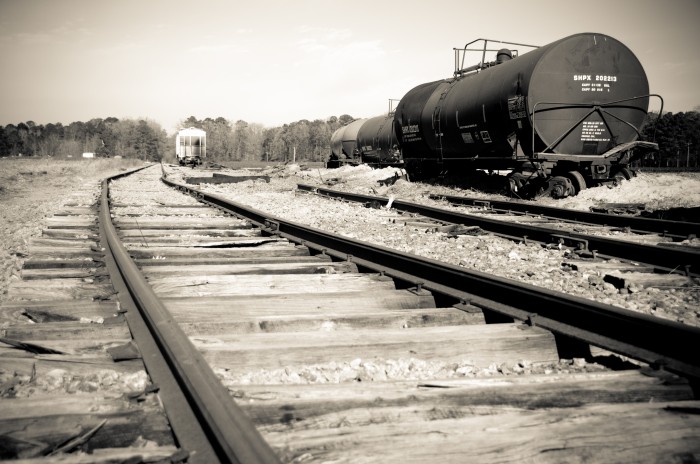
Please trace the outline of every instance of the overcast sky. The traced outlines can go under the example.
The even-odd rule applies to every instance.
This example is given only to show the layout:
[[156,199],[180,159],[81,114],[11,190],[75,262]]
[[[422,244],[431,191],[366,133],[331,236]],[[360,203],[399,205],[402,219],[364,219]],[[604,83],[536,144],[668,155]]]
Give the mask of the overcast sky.
[[700,104],[700,0],[402,0],[356,0],[341,2],[329,0],[0,0],[0,125],[31,120],[39,124],[85,121],[97,117],[148,118],[158,122],[170,133],[190,115],[260,123],[268,127],[304,119],[322,119],[347,113],[355,117],[370,117],[387,112],[389,98],[399,99],[415,85],[451,76],[454,67],[453,48],[479,38],[543,45],[578,32],[596,32],[610,35],[627,45],[637,56],[647,72],[651,92],[663,95],[668,112],[689,111]]

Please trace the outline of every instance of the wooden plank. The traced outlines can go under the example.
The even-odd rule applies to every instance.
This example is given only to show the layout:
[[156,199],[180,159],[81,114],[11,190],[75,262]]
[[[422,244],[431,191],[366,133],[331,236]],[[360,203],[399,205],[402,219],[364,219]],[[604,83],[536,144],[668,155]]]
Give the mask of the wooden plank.
[[370,292],[379,289],[394,289],[394,283],[392,279],[370,274],[313,274],[307,275],[282,274],[278,275],[247,275],[201,276],[193,275],[186,277],[160,277],[148,279],[153,290],[161,297],[175,297],[223,295],[264,295],[296,293],[322,293],[344,291],[363,291]]
[[[58,464],[62,463],[71,464],[103,464],[126,463],[159,463],[182,462],[186,452],[173,445],[161,446],[149,441],[148,446],[140,446],[137,439],[137,445],[117,448],[107,448],[93,449],[90,454],[82,453],[63,453],[47,458],[43,456],[34,458],[21,458],[13,462],[17,464]],[[45,450],[37,447],[36,452],[42,454]],[[20,446],[24,450],[26,445],[22,442]],[[23,451],[22,457],[29,454]]]
[[61,248],[52,246],[45,247],[33,246],[30,251],[32,259],[45,260],[49,259],[58,260],[71,260],[82,259],[86,260],[91,259],[95,260],[103,258],[103,253],[88,248],[68,247]]
[[93,216],[97,215],[97,208],[90,206],[65,206],[59,211],[52,214],[55,216],[76,216],[87,215],[85,216],[93,215]]
[[[116,362],[106,353],[101,356],[91,355],[32,355],[16,349],[14,353],[4,349],[2,359],[2,369],[5,374],[11,373],[15,376],[34,376],[34,386],[37,393],[44,392],[66,386],[65,382],[71,378],[80,379],[86,379],[97,374],[100,377],[110,377],[123,383],[131,381],[140,382],[147,377],[144,369],[144,365],[141,359],[127,360]],[[132,374],[133,378],[118,379],[118,376],[125,376]],[[4,403],[0,399],[0,406]],[[135,374],[142,374],[139,376],[133,376]]]
[[218,175],[220,176],[204,177],[186,177],[185,179],[186,183],[191,184],[214,184],[237,183],[251,180],[256,181],[262,180],[263,181],[269,183],[270,180],[269,176],[230,176]]
[[179,217],[168,220],[167,218],[147,217],[133,218],[122,217],[112,220],[116,227],[122,229],[189,229],[222,229],[226,228],[230,229],[237,228],[243,229],[252,228],[252,226],[249,222],[230,217],[220,218],[185,218]]
[[602,275],[606,272],[613,270],[618,270],[622,272],[654,272],[654,268],[634,263],[611,262],[607,261],[596,262],[586,261],[567,261],[562,264],[569,267],[574,270],[581,272],[593,273],[597,275]]
[[42,236],[56,239],[72,239],[98,241],[99,239],[96,229],[87,229],[89,228],[82,229],[77,228],[73,229],[44,229],[42,232]]
[[183,235],[205,235],[215,237],[244,237],[259,236],[261,233],[259,229],[146,229],[142,230],[138,229],[126,229],[119,231],[119,235],[124,238],[129,237],[153,237],[166,236],[174,234]]
[[161,201],[156,199],[152,199],[146,204],[143,199],[136,199],[132,202],[126,203],[121,202],[119,199],[111,201],[110,204],[111,208],[116,209],[123,208],[127,209],[134,208],[134,209],[146,207],[162,208],[166,210],[169,208],[191,208],[194,210],[202,208],[208,208],[208,206],[202,204],[191,198],[191,203],[187,203],[188,196],[182,196],[183,202],[179,203]]
[[51,247],[55,247],[60,249],[71,248],[81,249],[90,251],[92,247],[96,247],[98,243],[94,240],[80,239],[62,239],[39,237],[34,237],[29,239],[30,253],[32,247],[42,248]]
[[269,333],[278,332],[333,331],[337,333],[342,331],[369,328],[373,329],[388,328],[398,329],[403,328],[430,327],[443,325],[470,324],[484,324],[484,319],[482,315],[468,315],[447,311],[443,308],[407,311],[389,310],[382,310],[362,315],[336,315],[332,314],[324,315],[278,316],[274,317],[257,316],[229,318],[229,319],[213,321],[206,318],[187,323],[180,323],[186,335],[193,336],[261,332]]
[[429,308],[427,309],[397,310],[379,310],[363,314],[335,312],[314,314],[274,315],[259,315],[241,316],[236,312],[231,311],[226,319],[214,319],[202,313],[200,318],[196,318],[188,322],[179,322],[185,333],[190,336],[264,332],[289,332],[328,331],[339,332],[367,328],[374,329],[389,328],[398,329],[465,324],[484,324],[483,314],[473,315],[449,308]]
[[70,268],[65,267],[61,268],[27,269],[21,269],[20,274],[23,280],[65,278],[70,278],[91,279],[101,277],[107,277],[110,275],[104,267],[92,267]]
[[88,353],[87,357],[92,358],[97,358],[101,354],[106,360],[111,358],[107,351],[108,349],[130,343],[132,339],[130,338],[105,340],[60,339],[44,340],[32,340],[31,343],[44,347],[62,352],[67,354],[58,354],[36,355],[2,343],[0,343],[0,360],[8,355],[18,357],[18,353],[24,353],[29,357],[38,357],[42,359],[52,359],[60,362],[71,359],[67,355],[81,356],[85,353]]
[[[59,396],[54,394],[43,398],[37,397],[3,400],[3,417],[0,421],[0,436],[7,437],[7,441],[2,441],[11,449],[6,452],[10,455],[26,457],[41,456],[71,439],[81,435],[103,423],[97,432],[80,448],[88,453],[95,449],[106,448],[128,447],[137,442],[152,442],[156,444],[172,446],[174,441],[166,419],[155,396],[151,395],[136,406],[131,402],[119,398],[115,399],[99,395],[74,395],[66,394]],[[42,462],[48,462],[45,457]]]
[[259,264],[231,264],[209,265],[202,264],[196,265],[177,265],[148,267],[142,270],[149,277],[180,276],[186,277],[190,275],[232,275],[255,274],[328,274],[358,272],[357,266],[353,263],[345,262],[317,262],[307,263],[281,262],[283,263]]
[[191,323],[204,318],[221,319],[230,319],[233,312],[238,317],[301,317],[307,315],[363,315],[382,310],[404,310],[434,308],[435,302],[432,295],[428,292],[417,295],[407,290],[386,289],[382,290],[377,289],[372,292],[355,292],[345,291],[330,293],[296,293],[254,296],[248,295],[239,295],[175,298],[163,298],[162,300],[178,321],[185,323]]
[[[57,269],[80,268],[85,268],[104,267],[104,263],[101,257],[97,258],[84,257],[79,254],[74,254],[73,256],[66,258],[46,258],[36,257],[33,255],[23,262],[23,270],[36,269]],[[91,253],[91,255],[96,256],[96,253]]]
[[50,301],[20,302],[5,302],[0,305],[0,321],[5,321],[17,323],[24,323],[31,321],[38,323],[45,322],[76,321],[96,321],[114,317],[118,314],[119,308],[118,304],[114,301],[70,300],[57,301],[49,300]]
[[225,386],[236,393],[236,401],[256,424],[274,425],[286,422],[284,416],[291,411],[301,427],[304,421],[331,414],[335,415],[361,408],[379,409],[373,413],[378,424],[392,421],[389,415],[382,419],[382,408],[409,408],[413,406],[428,405],[444,411],[454,411],[455,418],[479,414],[478,409],[485,411],[488,406],[493,412],[517,408],[530,410],[552,408],[575,408],[588,403],[621,403],[693,400],[692,390],[687,383],[666,383],[657,378],[646,376],[635,370],[527,375],[498,375],[494,377],[466,377],[425,381],[417,380],[373,381],[367,378],[362,382],[259,385],[239,385],[223,380]]
[[263,244],[284,243],[289,243],[287,239],[272,237],[255,236],[249,237],[209,237],[201,235],[179,235],[171,237],[153,237],[149,238],[141,237],[129,237],[122,240],[125,247],[129,248],[141,246],[149,248],[154,247],[246,247],[258,246]]
[[15,340],[21,341],[67,339],[78,339],[93,340],[98,339],[103,341],[128,338],[132,335],[124,318],[121,318],[121,322],[111,321],[108,323],[86,322],[54,322],[48,323],[15,325],[3,329],[4,337]]
[[157,259],[201,257],[206,250],[206,256],[212,259],[229,258],[277,256],[298,256],[308,255],[310,251],[305,247],[300,247],[289,244],[278,244],[267,244],[252,248],[208,248],[205,250],[201,248],[167,247],[136,248],[129,250],[129,254],[135,259],[150,259],[155,257]]
[[204,257],[198,256],[180,258],[174,257],[159,260],[149,259],[135,259],[136,264],[146,271],[151,267],[177,265],[198,265],[247,264],[264,264],[287,263],[308,263],[331,262],[330,256],[322,254],[314,255],[305,254],[307,255],[285,256],[253,256],[231,257],[208,256]]
[[54,217],[45,218],[45,224],[47,228],[68,229],[83,229],[92,227],[96,225],[97,221],[95,217],[56,216]]
[[220,178],[231,179],[238,182],[242,181],[251,180],[264,180],[269,183],[269,176],[265,175],[233,175],[214,172],[211,176],[215,178]]
[[524,359],[534,362],[555,362],[559,360],[553,336],[550,332],[537,328],[525,327],[520,324],[490,324],[486,325],[454,326],[372,330],[368,329],[342,332],[342,336],[335,332],[314,331],[297,333],[295,337],[281,337],[277,334],[262,333],[207,336],[194,336],[192,341],[214,367],[227,369],[236,373],[252,372],[261,369],[289,369],[300,366],[322,365],[333,359],[334,364],[360,359],[382,362],[413,359],[430,362],[446,363],[467,361],[476,366],[487,366],[492,363],[514,363]]
[[117,217],[132,217],[153,216],[182,216],[205,217],[227,217],[222,211],[215,208],[203,205],[184,207],[165,207],[157,205],[131,206],[112,208],[112,213]]
[[76,279],[66,278],[64,279],[38,279],[27,281],[12,282],[9,287],[8,292],[8,298],[16,300],[39,301],[53,299],[57,300],[74,299],[108,299],[114,295],[115,291],[110,283],[87,282],[83,279]]
[[618,288],[627,288],[631,286],[642,287],[679,287],[690,286],[694,284],[693,280],[689,277],[676,274],[640,273],[626,273],[614,272],[604,275],[603,280],[612,284]]
[[490,408],[472,408],[469,414],[454,417],[453,410],[436,408],[431,406],[380,410],[384,417],[390,416],[393,422],[373,424],[376,410],[358,409],[335,416],[331,415],[318,425],[296,423],[293,418],[285,423],[259,428],[265,438],[280,454],[282,461],[291,462],[294,458],[320,462],[344,462],[363,463],[376,462],[381,455],[381,462],[413,463],[432,462],[438,457],[441,463],[488,462],[531,462],[546,463],[579,462],[681,462],[687,457],[700,454],[700,415],[682,413],[687,407],[698,409],[700,402],[691,402],[663,402],[620,404],[596,404],[573,408],[495,411]]

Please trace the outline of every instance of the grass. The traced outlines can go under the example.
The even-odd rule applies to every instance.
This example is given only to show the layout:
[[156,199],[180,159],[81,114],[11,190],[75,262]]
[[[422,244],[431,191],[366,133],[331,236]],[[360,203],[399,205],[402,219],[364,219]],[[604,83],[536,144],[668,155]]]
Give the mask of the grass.
[[32,188],[32,184],[39,182],[60,187],[80,179],[89,180],[101,179],[120,172],[143,165],[143,161],[139,160],[119,159],[89,159],[61,160],[50,158],[27,157],[23,158],[11,157],[0,158],[0,198],[6,199],[13,194],[17,194]]

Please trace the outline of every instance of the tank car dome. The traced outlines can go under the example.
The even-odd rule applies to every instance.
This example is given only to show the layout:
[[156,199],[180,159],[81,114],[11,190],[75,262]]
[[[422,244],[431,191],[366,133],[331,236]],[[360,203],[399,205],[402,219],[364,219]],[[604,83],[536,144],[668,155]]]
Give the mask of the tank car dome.
[[513,58],[512,51],[509,49],[505,48],[500,50],[497,53],[497,63],[503,63],[503,62],[511,60]]

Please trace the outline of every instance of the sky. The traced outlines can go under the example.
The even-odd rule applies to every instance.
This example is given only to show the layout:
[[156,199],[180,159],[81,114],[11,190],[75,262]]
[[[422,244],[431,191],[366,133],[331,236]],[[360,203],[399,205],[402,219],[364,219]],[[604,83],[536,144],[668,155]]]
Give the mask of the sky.
[[650,92],[663,95],[665,111],[689,111],[700,104],[700,0],[355,0],[346,2],[319,0],[0,0],[0,125],[31,121],[40,124],[85,121],[95,118],[145,118],[158,122],[170,134],[190,115],[199,119],[220,117],[273,127],[303,119],[313,120],[348,114],[356,118],[376,116],[388,112],[390,99],[399,99],[416,85],[452,76],[454,69],[454,50],[479,37],[541,46],[582,31],[607,34],[626,44],[642,63],[650,83]]

